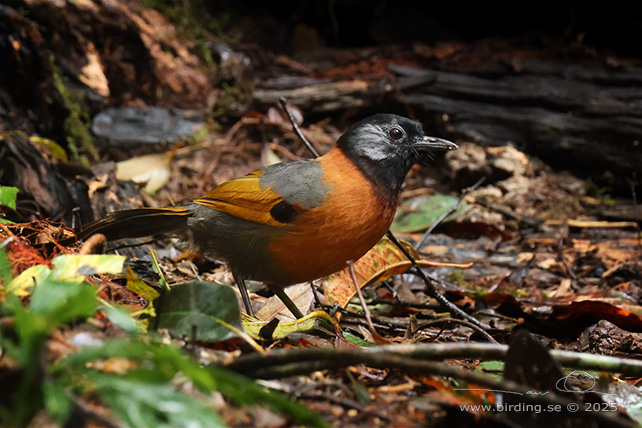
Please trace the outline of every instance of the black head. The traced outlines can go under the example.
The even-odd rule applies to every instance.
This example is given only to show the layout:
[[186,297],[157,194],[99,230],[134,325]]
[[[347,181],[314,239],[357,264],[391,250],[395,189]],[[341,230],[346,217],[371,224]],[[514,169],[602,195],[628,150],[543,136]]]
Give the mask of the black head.
[[384,184],[390,192],[396,196],[399,192],[406,175],[412,166],[416,162],[423,156],[429,155],[432,151],[443,150],[454,150],[458,148],[454,143],[440,139],[426,136],[420,123],[401,116],[390,114],[377,114],[361,121],[354,125],[338,139],[337,145],[359,168],[368,178],[379,185]]

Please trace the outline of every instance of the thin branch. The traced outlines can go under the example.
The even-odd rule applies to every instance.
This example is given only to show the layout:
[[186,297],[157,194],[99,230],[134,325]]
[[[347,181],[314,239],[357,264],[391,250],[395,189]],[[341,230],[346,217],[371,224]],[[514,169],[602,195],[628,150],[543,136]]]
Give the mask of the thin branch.
[[502,207],[496,204],[490,203],[483,199],[475,199],[475,203],[476,203],[486,208],[496,212],[506,217],[517,221],[521,225],[525,225],[529,227],[537,229],[541,227],[544,221],[540,219],[527,217],[521,217],[505,208]]
[[[366,360],[360,360],[359,357],[368,354],[392,354],[416,360],[468,359],[503,360],[508,349],[508,345],[502,345],[482,343],[431,343],[425,344],[420,343],[409,345],[390,345],[368,348],[361,348],[356,350],[339,348],[299,348],[274,350],[265,355],[253,354],[246,354],[225,365],[229,369],[252,376],[258,370],[274,366],[300,362],[347,361],[342,367],[358,364],[367,364]],[[642,361],[608,356],[567,351],[551,350],[550,354],[561,365],[569,368],[602,371],[618,373],[629,376],[642,377]]]
[[364,313],[368,328],[374,340],[377,345],[387,344],[391,342],[390,341],[382,337],[376,330],[373,324],[370,312],[358,282],[354,268],[354,264],[351,260],[348,264],[350,275]]
[[466,320],[484,329],[489,329],[490,327],[468,314],[455,305],[438,292],[434,284],[434,280],[430,279],[416,261],[391,232],[392,231],[388,231],[387,236],[400,250],[411,263],[413,266],[418,276],[423,280],[426,285],[426,293],[431,297],[438,301],[441,307],[448,311],[455,317]]
[[287,101],[285,97],[280,97],[279,101],[282,107],[286,113],[296,134],[312,153],[315,157],[319,157],[320,155],[318,152],[311,144],[303,134],[300,129],[296,123],[292,114],[287,106]]
[[[568,263],[564,254],[564,237],[560,237],[558,241],[558,258],[561,262],[564,268],[569,279],[570,279],[572,288],[579,292],[579,286],[577,278],[574,272],[571,267]],[[536,258],[532,258],[529,264],[535,259]]]
[[483,329],[476,325],[467,321],[451,318],[446,318],[440,319],[429,320],[418,324],[417,331],[433,325],[447,324],[459,324],[464,326],[470,328],[483,336],[487,340],[491,343],[498,344],[498,342],[488,333]]

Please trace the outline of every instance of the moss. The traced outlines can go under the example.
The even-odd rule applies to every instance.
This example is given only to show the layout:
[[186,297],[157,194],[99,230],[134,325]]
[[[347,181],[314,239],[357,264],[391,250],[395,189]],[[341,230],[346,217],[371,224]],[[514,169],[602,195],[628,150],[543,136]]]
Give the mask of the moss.
[[[225,34],[225,30],[231,21],[231,15],[225,12],[217,13],[217,16],[212,16],[209,11],[205,0],[194,0],[187,2],[179,2],[175,0],[143,0],[141,4],[144,8],[157,10],[170,20],[176,27],[177,36],[183,36],[195,41],[211,39],[211,33],[228,43],[233,43],[234,39]],[[206,57],[202,58],[207,61]]]
[[215,106],[210,116],[215,119],[226,116],[228,115],[230,111],[235,110],[234,106],[243,105],[246,101],[246,95],[238,88],[231,86],[226,83],[222,83],[221,86],[223,90],[217,101]]
[[67,145],[72,159],[86,162],[83,156],[88,156],[90,161],[98,161],[99,155],[94,145],[94,140],[90,131],[91,121],[89,115],[83,108],[82,104],[84,96],[81,92],[70,89],[64,83],[62,73],[59,67],[56,66],[53,55],[51,55],[50,59],[53,72],[52,73],[54,84],[56,88],[62,97],[70,113],[65,120],[64,126],[67,137]]
[[612,207],[616,205],[616,202],[612,195],[613,191],[613,188],[606,186],[600,187],[589,178],[587,181],[586,186],[587,195],[594,197],[600,200],[602,206],[608,207]]
[[464,272],[460,270],[454,270],[449,274],[448,279],[449,282],[455,285],[462,286],[466,284],[466,278]]

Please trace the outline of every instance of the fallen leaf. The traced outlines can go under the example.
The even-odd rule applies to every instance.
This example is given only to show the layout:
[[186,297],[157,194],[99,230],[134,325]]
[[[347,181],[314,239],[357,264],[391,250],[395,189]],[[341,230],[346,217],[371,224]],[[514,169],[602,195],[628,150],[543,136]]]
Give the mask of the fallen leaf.
[[[458,203],[458,198],[447,195],[433,195],[429,196],[420,196],[403,202],[398,209],[398,213],[396,218],[391,227],[391,230],[396,233],[413,233],[425,230],[429,227],[442,215],[449,211],[454,205]],[[447,217],[444,221],[448,221],[453,219],[468,209],[468,205],[462,201],[454,212]]]
[[132,158],[116,163],[116,179],[126,181],[132,181],[136,183],[146,183],[145,189],[149,194],[153,194],[162,188],[168,182],[171,172],[169,166],[176,152],[176,148],[168,153],[161,153],[146,155]]
[[187,337],[194,340],[209,342],[221,341],[237,335],[228,325],[241,329],[240,312],[236,293],[232,287],[220,283],[192,281],[175,285],[166,293],[160,297],[157,305],[158,319],[157,328],[166,328],[175,337]]
[[[271,335],[273,339],[279,339],[284,337],[291,333],[295,332],[300,333],[307,332],[315,328],[319,322],[324,321],[328,322],[335,327],[335,330],[339,330],[335,320],[325,312],[321,311],[315,311],[300,319],[294,321],[280,322]],[[245,318],[242,324],[244,331],[254,339],[263,339],[259,333],[261,329],[269,323],[268,321],[261,321],[247,317],[243,317]]]
[[125,256],[113,255],[61,255],[52,260],[54,268],[50,269],[45,265],[36,265],[26,270],[12,280],[8,287],[9,292],[13,292],[16,296],[29,296],[31,289],[34,285],[47,279],[58,282],[64,282],[79,283],[83,281],[86,276],[97,274],[116,274],[122,272]]
[[[359,287],[363,288],[374,283],[384,281],[392,276],[402,274],[412,267],[411,263],[397,246],[385,237],[375,247],[354,263],[354,268]],[[324,294],[328,305],[337,304],[343,308],[348,304],[356,292],[349,270],[346,268],[340,272],[329,276],[324,283]],[[473,264],[455,264],[435,262],[424,260],[410,244],[404,241],[400,241],[406,250],[417,262],[421,267],[438,267],[442,266],[464,268],[471,268]]]
[[[285,306],[285,304],[275,295],[270,297],[263,307],[255,314],[257,319],[264,321],[267,321],[277,317],[282,320],[295,320],[296,318]],[[307,313],[314,299],[314,296],[311,287],[308,283],[301,283],[286,288],[285,291],[290,298],[303,313]]]

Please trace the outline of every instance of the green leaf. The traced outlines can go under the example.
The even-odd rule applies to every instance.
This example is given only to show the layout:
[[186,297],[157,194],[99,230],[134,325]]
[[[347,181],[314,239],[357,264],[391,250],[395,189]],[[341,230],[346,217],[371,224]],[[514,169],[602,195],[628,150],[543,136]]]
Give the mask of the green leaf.
[[503,375],[505,363],[502,361],[494,360],[489,361],[485,361],[481,362],[475,370],[477,372],[483,373],[500,379],[503,378]]
[[138,324],[136,322],[128,311],[109,305],[104,304],[98,308],[103,311],[109,320],[115,325],[119,327],[128,333],[135,334],[139,332]]
[[6,205],[15,210],[16,208],[16,197],[19,189],[14,187],[0,186],[0,205]]
[[245,405],[262,404],[274,411],[281,414],[286,414],[296,422],[304,426],[323,427],[329,426],[322,417],[278,392],[266,388],[241,375],[215,366],[208,366],[207,370],[217,382],[217,389],[225,396],[234,400],[236,403]]
[[[422,196],[410,199],[401,204],[398,210],[398,214],[390,229],[395,233],[414,233],[423,231],[430,227],[439,217],[449,211],[458,201],[457,197],[446,195],[433,195],[429,196]],[[443,221],[451,221],[468,209],[468,206],[462,201],[457,209]]]
[[158,274],[160,278],[159,281],[159,285],[168,292],[170,288],[163,271],[158,262],[158,259],[156,253],[152,250],[151,249],[150,254],[152,261],[152,268],[154,272]]
[[61,426],[66,422],[72,409],[72,403],[67,393],[63,387],[49,379],[45,379],[42,388],[44,399],[44,404],[49,416]]
[[51,329],[78,318],[92,316],[97,307],[97,300],[95,294],[95,288],[89,284],[59,283],[48,281],[36,286],[31,300],[30,309],[30,314],[43,316],[48,322]]
[[65,391],[43,378],[42,370],[43,357],[46,353],[45,344],[50,332],[62,324],[74,319],[91,315],[95,312],[97,304],[94,287],[83,283],[56,283],[46,278],[35,287],[29,307],[24,307],[18,298],[12,294],[7,295],[7,304],[13,312],[15,323],[15,334],[9,335],[8,339],[0,338],[5,353],[17,363],[21,371],[21,378],[11,396],[9,406],[11,413],[6,419],[0,406],[0,414],[7,426],[27,426],[29,422],[45,405],[56,420],[64,420],[71,404],[65,402]]
[[222,427],[226,426],[217,413],[197,399],[186,394],[175,390],[166,382],[153,383],[122,376],[109,375],[98,372],[88,373],[88,379],[95,385],[95,393],[117,413],[126,425],[134,427],[165,427],[172,428],[180,426],[199,427]]
[[489,361],[485,361],[480,363],[476,369],[476,371],[481,372],[491,371],[495,371],[499,372],[504,370],[505,363],[503,361],[495,360],[491,360]]
[[[19,304],[13,306],[16,319],[16,330],[20,338],[21,344],[35,343],[52,330],[63,324],[78,318],[92,316],[98,306],[94,287],[88,284],[60,283],[53,282],[48,279],[38,284],[35,289],[28,308],[24,308]],[[22,355],[25,359],[38,357],[29,354],[29,346],[25,346],[21,350]]]
[[[259,404],[264,405],[276,412],[287,415],[296,423],[306,426],[328,426],[320,416],[278,392],[268,389],[241,375],[217,366],[203,367],[183,354],[178,347],[171,345],[160,346],[137,340],[108,340],[103,346],[94,348],[84,348],[57,363],[52,370],[56,377],[73,385],[77,385],[77,375],[84,374],[93,380],[98,376],[108,376],[101,373],[96,374],[91,363],[96,360],[103,360],[113,358],[123,358],[139,361],[144,369],[128,372],[127,377],[132,383],[128,385],[106,381],[110,385],[100,384],[112,390],[102,390],[99,394],[115,393],[124,388],[132,388],[146,382],[151,384],[147,390],[138,389],[137,393],[155,394],[154,389],[156,384],[166,385],[180,373],[192,382],[197,389],[206,394],[217,390],[227,398],[233,400],[236,404],[247,406]],[[134,389],[125,389],[124,395],[128,397],[134,394]],[[113,405],[125,406],[128,404],[118,402]],[[121,408],[119,412],[135,410]],[[142,406],[150,406],[143,401]],[[180,426],[188,425],[183,422]]]
[[347,331],[343,331],[343,337],[348,341],[360,347],[371,347],[376,346],[376,344],[371,342],[369,342],[354,334]]
[[[318,332],[320,329],[333,331],[333,326],[334,320],[326,312],[320,311],[315,311],[296,321],[280,322],[272,332],[271,338],[277,339],[283,338],[293,333]],[[243,324],[243,329],[251,338],[259,340],[263,339],[261,330],[271,322],[265,321],[258,321],[254,319],[247,319]]]
[[226,323],[242,329],[241,325],[239,305],[236,293],[230,286],[211,282],[202,282],[194,281],[173,286],[169,292],[163,295],[157,308],[158,316],[157,328],[167,328],[173,336],[178,337],[186,336],[190,338],[195,334],[194,340],[210,342],[224,340],[237,335],[218,321],[221,320]]
[[2,281],[2,286],[6,286],[8,284],[12,281],[12,270],[11,265],[8,259],[7,254],[4,248],[0,247],[0,278]]
[[[5,205],[14,210],[16,209],[16,196],[19,190],[14,187],[8,187],[0,186],[0,205]],[[14,222],[5,219],[0,217],[0,223],[11,224]]]

